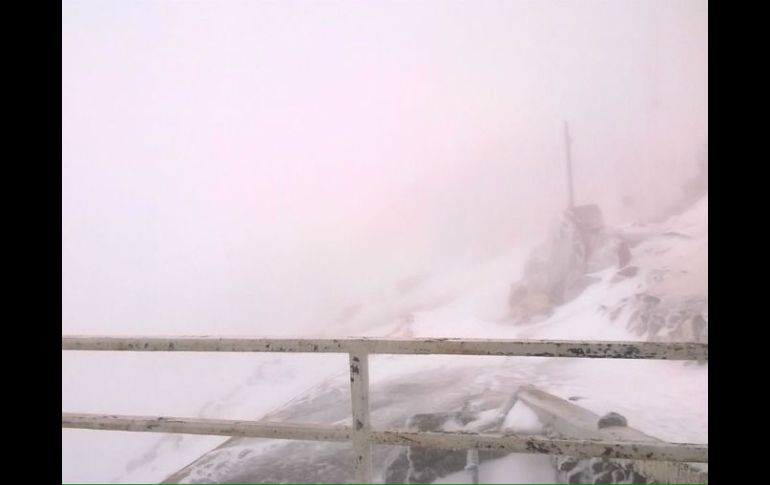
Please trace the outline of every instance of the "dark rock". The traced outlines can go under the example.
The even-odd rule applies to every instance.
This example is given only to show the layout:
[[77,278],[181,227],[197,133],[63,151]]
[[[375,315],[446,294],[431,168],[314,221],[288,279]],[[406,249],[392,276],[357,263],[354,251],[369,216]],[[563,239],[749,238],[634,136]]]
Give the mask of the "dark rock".
[[616,278],[628,278],[636,276],[638,273],[639,268],[636,266],[627,266],[616,273]]
[[612,483],[620,483],[626,480],[627,474],[625,470],[620,467],[618,467],[612,471]]
[[567,212],[567,216],[572,219],[579,228],[584,231],[597,231],[604,228],[603,216],[601,211],[598,206],[594,204],[586,205],[573,207],[570,211]]
[[594,479],[593,483],[598,484],[610,484],[614,483],[612,479],[612,473],[610,472],[606,472],[600,475],[599,475]]
[[[630,462],[620,462],[603,458],[579,459],[572,457],[563,457],[553,459],[557,470],[557,483],[566,483],[596,484],[605,483],[649,483],[648,479],[634,470],[634,465]],[[567,462],[570,466],[568,470],[563,468]]]
[[628,482],[632,484],[644,484],[648,483],[648,479],[642,475],[635,471],[631,471],[631,472],[628,478]]
[[385,483],[401,484],[406,482],[409,470],[409,462],[406,451],[399,453],[386,469],[384,479]]
[[627,419],[623,416],[619,414],[614,412],[610,412],[601,417],[598,422],[598,426],[600,429],[608,427],[617,426],[627,426]]
[[578,461],[574,459],[569,458],[560,463],[557,468],[559,471],[568,472],[572,470],[578,465]]
[[448,412],[446,413],[433,413],[415,414],[409,419],[407,425],[409,429],[420,431],[436,431],[441,429],[445,424],[451,420],[455,420],[462,425],[468,424],[479,417],[475,413],[467,412]]
[[578,484],[583,483],[582,479],[583,481],[582,473],[576,473],[574,474],[569,476],[569,478],[568,483],[573,484]]
[[661,300],[661,299],[652,295],[646,294],[642,294],[638,296],[644,303],[648,305],[653,306],[660,304]]
[[645,336],[650,339],[663,339],[675,341],[691,341],[706,342],[708,333],[708,297],[667,297],[663,299],[647,294],[637,294],[634,310],[628,322],[628,328],[638,335]]
[[676,232],[671,231],[663,233],[664,236],[668,236],[680,238],[685,239],[691,239],[691,236],[690,236]]

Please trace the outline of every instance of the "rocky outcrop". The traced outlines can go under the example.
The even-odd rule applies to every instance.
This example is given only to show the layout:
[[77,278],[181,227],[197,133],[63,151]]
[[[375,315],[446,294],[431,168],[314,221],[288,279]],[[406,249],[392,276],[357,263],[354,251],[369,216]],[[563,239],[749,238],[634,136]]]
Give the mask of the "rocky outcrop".
[[555,305],[550,293],[542,289],[522,283],[513,284],[509,299],[509,305],[511,309],[510,315],[518,322],[529,322],[537,318],[543,318],[550,314]]
[[621,269],[630,263],[632,255],[629,246],[623,238],[611,234],[606,231],[600,209],[596,205],[577,206],[567,211],[551,236],[544,244],[534,250],[526,263],[522,280],[512,286],[509,298],[509,305],[513,319],[520,323],[528,323],[547,317],[556,306],[566,303],[580,295],[584,289],[598,280],[588,275],[615,265]]
[[554,457],[554,459],[559,483],[574,484],[641,484],[652,483],[652,481],[634,469],[634,463],[625,464],[600,458],[581,460],[571,457]]
[[558,228],[547,241],[530,255],[521,280],[512,286],[508,301],[512,319],[517,323],[529,323],[547,319],[557,307],[574,299],[599,280],[597,273],[612,267],[618,268],[609,280],[610,284],[626,284],[618,295],[599,307],[599,312],[614,322],[620,321],[640,340],[708,342],[708,234],[707,217],[708,199],[706,193],[685,211],[662,222],[651,224],[635,224],[612,230],[604,227],[599,209],[595,206],[582,206],[566,212]]
[[612,280],[615,284],[634,277],[636,284],[635,293],[603,308],[613,321],[623,320],[630,331],[640,339],[697,342],[708,343],[708,249],[707,234],[698,234],[694,237],[684,234],[677,234],[665,230],[661,233],[649,235],[634,248],[636,253],[634,266],[628,266],[617,273]]
[[645,294],[639,294],[633,301],[636,307],[628,322],[628,327],[638,335],[653,340],[666,340],[679,341],[708,342],[708,301],[707,297],[660,298]]

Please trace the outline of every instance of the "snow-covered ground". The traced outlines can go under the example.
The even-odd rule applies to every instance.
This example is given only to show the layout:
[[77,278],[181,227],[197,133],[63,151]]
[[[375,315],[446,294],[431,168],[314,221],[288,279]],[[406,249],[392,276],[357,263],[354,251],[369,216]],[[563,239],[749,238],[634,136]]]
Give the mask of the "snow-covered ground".
[[[502,458],[483,463],[479,468],[479,483],[506,483],[551,484],[556,482],[556,475],[550,457],[542,455],[538,456],[519,454],[511,454]],[[463,471],[450,474],[435,481],[432,483],[447,484],[471,483],[469,472]]]
[[[614,268],[594,274],[600,280],[542,322],[516,326],[506,319],[508,291],[521,272],[529,247],[519,246],[508,253],[473,266],[423,278],[393,294],[389,301],[356,302],[359,309],[338,325],[326,328],[322,336],[357,335],[373,336],[640,340],[626,328],[627,315],[612,320],[604,310],[650,286],[649,272],[664,267],[682,277],[667,280],[672,292],[684,285],[707,285],[708,201],[706,197],[685,214],[660,224],[620,228],[647,238],[634,252],[639,274],[617,282]],[[256,419],[321,383],[344,390],[348,382],[346,355],[92,353],[70,352],[63,355],[63,410],[70,411]],[[373,356],[371,362],[372,395],[382,383],[411,379],[416,369],[443,373],[470,372],[490,390],[508,383],[499,376],[515,376],[562,397],[580,397],[579,404],[599,414],[615,410],[628,418],[629,425],[666,441],[708,442],[708,366],[679,362],[587,359],[512,358],[449,356]],[[226,440],[217,437],[63,430],[63,482],[111,481],[117,483],[158,482]],[[547,456],[513,455],[482,465],[481,482],[519,481],[529,483],[553,482],[553,471]],[[517,405],[506,426],[532,426],[531,417]],[[439,483],[466,482],[467,473],[443,477]],[[685,237],[665,235],[673,231]]]
[[[210,417],[233,419],[253,419],[283,404],[319,382],[336,377],[339,382],[347,382],[347,356],[332,354],[308,355],[263,354],[123,353],[70,352],[63,355],[63,410],[100,413]],[[80,483],[88,482],[145,483],[156,482],[226,440],[222,437],[93,431],[62,429],[63,458],[63,482]],[[79,376],[90,376],[88,381],[80,381]]]

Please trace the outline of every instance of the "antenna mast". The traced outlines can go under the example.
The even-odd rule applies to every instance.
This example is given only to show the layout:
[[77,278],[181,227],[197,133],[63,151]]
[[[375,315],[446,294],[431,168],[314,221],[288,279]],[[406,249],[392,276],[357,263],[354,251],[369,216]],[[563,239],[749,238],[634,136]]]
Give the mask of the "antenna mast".
[[574,208],[574,198],[572,174],[571,147],[572,140],[570,136],[569,129],[568,121],[564,121],[564,131],[566,155],[567,180],[568,188],[568,203],[570,209]]

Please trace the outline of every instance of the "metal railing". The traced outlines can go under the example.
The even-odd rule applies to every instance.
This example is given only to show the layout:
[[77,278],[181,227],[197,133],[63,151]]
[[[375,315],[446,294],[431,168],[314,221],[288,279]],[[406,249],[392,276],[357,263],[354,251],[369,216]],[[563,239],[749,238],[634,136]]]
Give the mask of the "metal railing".
[[511,433],[420,432],[371,429],[369,415],[369,354],[445,354],[491,356],[524,356],[582,358],[692,360],[708,361],[708,345],[697,343],[625,342],[617,341],[494,340],[480,339],[373,339],[366,338],[314,339],[228,338],[208,337],[158,337],[62,336],[62,350],[104,351],[242,352],[347,353],[349,357],[351,390],[352,427],[292,424],[275,422],[148,416],[107,415],[76,413],[62,413],[62,428],[195,434],[318,441],[352,441],[355,459],[354,476],[357,483],[372,483],[372,445],[398,445],[458,450],[478,449],[574,456],[578,458],[601,457],[605,458],[704,463],[708,463],[708,444],[604,441],[600,440],[562,439]]

